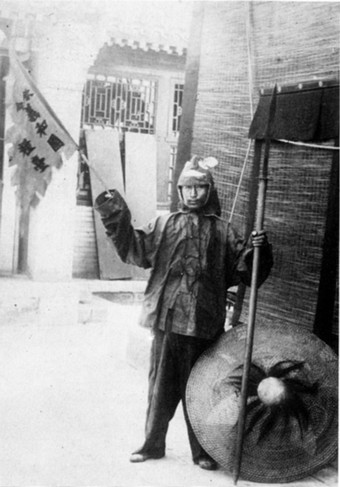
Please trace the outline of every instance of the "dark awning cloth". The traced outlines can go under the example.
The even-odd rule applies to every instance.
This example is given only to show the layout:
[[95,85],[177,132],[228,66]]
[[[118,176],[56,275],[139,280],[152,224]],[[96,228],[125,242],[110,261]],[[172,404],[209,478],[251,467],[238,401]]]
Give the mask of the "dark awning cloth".
[[[339,137],[339,84],[337,80],[322,81],[322,87],[320,82],[314,82],[304,83],[298,86],[291,86],[281,87],[280,91],[277,95],[275,116],[271,136],[274,139],[283,139],[295,141],[310,142],[321,142]],[[269,112],[269,108],[272,90],[264,90],[261,94],[260,99],[247,137],[260,140],[264,139]]]

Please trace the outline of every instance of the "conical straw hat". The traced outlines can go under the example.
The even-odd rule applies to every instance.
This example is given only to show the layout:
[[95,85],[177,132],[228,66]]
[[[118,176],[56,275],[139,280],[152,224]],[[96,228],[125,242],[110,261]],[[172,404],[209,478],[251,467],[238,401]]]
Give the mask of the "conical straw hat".
[[[256,325],[255,332],[247,402],[244,439],[240,478],[258,482],[288,482],[308,476],[334,459],[337,449],[338,362],[335,353],[323,342],[311,333],[296,325],[277,323],[269,325]],[[233,471],[242,374],[246,335],[246,325],[239,325],[221,336],[219,340],[199,358],[193,369],[187,385],[187,409],[192,426],[199,441],[205,450],[227,471]]]

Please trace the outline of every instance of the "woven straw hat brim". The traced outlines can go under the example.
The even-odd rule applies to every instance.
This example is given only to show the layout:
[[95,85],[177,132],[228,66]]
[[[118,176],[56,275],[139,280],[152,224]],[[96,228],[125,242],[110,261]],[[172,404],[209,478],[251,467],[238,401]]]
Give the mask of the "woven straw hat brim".
[[[298,389],[286,410],[285,406],[275,409],[264,405],[254,393],[248,399],[240,478],[263,483],[288,482],[303,478],[315,472],[330,462],[336,456],[338,437],[338,362],[336,354],[323,342],[314,335],[301,327],[289,324],[276,323],[269,325],[257,325],[255,330],[252,359],[254,366],[256,383],[256,374],[263,374],[271,375],[270,371],[282,367],[288,369],[289,363],[300,364],[297,369],[282,375],[284,380],[297,379]],[[189,417],[194,431],[203,448],[228,472],[233,472],[237,426],[240,400],[240,389],[235,381],[235,376],[241,377],[244,357],[246,334],[246,325],[240,325],[222,335],[216,344],[204,353],[195,364],[188,382],[186,399]],[[308,385],[311,391],[301,390],[300,383]]]

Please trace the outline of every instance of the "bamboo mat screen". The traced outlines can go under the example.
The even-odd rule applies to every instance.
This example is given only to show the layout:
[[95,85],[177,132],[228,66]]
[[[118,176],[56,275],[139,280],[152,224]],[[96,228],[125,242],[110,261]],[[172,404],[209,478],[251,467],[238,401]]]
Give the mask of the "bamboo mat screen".
[[[292,84],[317,79],[338,77],[339,64],[339,4],[331,2],[224,2],[205,2],[197,103],[194,124],[193,153],[215,156],[220,162],[214,174],[221,201],[223,217],[229,220],[249,142],[247,136],[252,117],[258,101],[260,88],[271,88],[275,84]],[[271,275],[260,291],[258,298],[258,316],[264,321],[280,318],[312,330],[315,313],[319,281],[332,151],[293,146],[286,144],[274,144],[271,150],[265,225],[274,248],[275,264]],[[251,165],[253,160],[253,146],[251,148],[231,223],[244,232],[247,215]],[[247,294],[240,321],[246,321],[248,301]]]
[[[259,291],[258,314],[268,319],[283,318],[288,322],[304,325],[312,330],[315,315],[321,266],[323,237],[325,229],[325,219],[328,195],[329,177],[331,163],[329,151],[318,151],[317,159],[312,149],[308,151],[291,146],[274,144],[271,149],[265,225],[274,247],[275,266],[269,279]],[[248,298],[244,304],[242,319],[245,320],[248,313]]]

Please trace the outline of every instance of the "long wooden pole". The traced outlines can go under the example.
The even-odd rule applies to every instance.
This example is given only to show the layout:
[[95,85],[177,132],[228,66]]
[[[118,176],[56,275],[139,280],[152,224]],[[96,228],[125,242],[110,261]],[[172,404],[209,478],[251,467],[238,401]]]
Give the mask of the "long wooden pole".
[[[249,302],[249,312],[245,351],[243,374],[242,380],[240,408],[237,431],[235,460],[234,473],[234,484],[236,485],[239,477],[241,465],[245,422],[248,390],[249,372],[251,363],[255,325],[259,267],[261,247],[255,247],[253,253],[252,274],[250,295]],[[271,99],[265,137],[265,149],[261,175],[259,179],[259,188],[257,206],[257,213],[255,231],[260,232],[263,228],[265,209],[265,202],[268,178],[269,148],[270,150],[271,135],[275,113],[277,88],[275,84]]]

